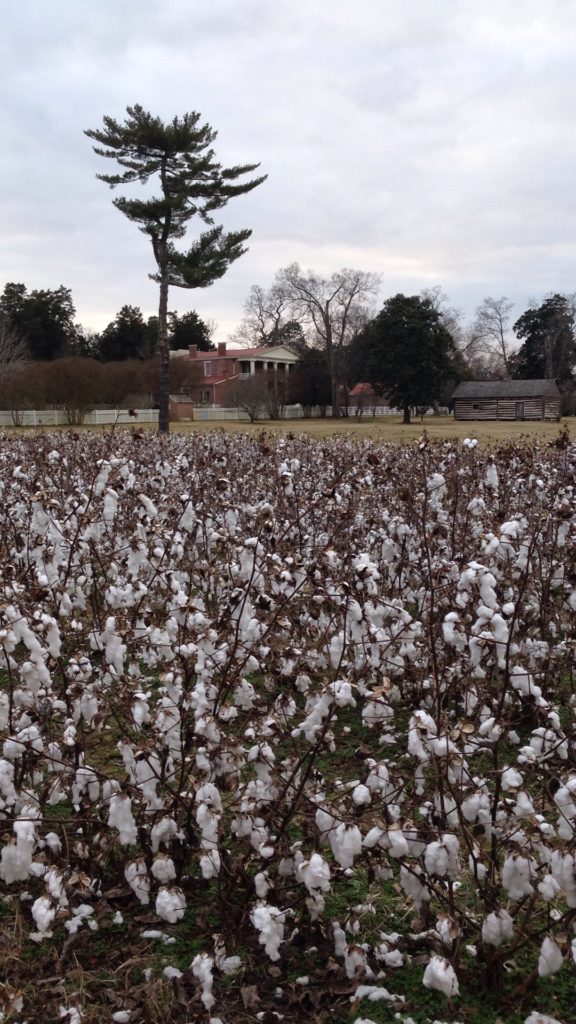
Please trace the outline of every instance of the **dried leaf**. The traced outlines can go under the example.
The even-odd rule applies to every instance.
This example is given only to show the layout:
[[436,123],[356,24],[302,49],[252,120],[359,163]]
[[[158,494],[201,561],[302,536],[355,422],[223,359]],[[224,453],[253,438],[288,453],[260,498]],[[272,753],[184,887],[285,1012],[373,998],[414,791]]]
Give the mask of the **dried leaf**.
[[250,1012],[256,1012],[261,1001],[256,985],[240,986],[240,994],[244,1009]]

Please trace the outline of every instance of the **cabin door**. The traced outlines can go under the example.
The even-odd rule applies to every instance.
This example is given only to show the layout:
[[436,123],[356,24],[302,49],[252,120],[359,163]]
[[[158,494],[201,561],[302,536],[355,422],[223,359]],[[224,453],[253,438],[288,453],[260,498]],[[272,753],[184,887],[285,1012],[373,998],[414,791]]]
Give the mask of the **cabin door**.
[[515,402],[515,418],[518,420],[524,420],[524,402]]

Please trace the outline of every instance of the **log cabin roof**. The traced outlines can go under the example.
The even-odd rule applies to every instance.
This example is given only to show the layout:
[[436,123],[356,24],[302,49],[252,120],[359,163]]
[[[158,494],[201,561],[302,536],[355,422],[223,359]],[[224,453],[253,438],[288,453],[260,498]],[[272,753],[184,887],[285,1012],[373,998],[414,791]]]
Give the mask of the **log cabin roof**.
[[513,399],[532,398],[560,398],[560,392],[554,379],[534,379],[532,380],[496,380],[464,381],[457,386],[452,395],[452,399],[501,399],[508,398]]

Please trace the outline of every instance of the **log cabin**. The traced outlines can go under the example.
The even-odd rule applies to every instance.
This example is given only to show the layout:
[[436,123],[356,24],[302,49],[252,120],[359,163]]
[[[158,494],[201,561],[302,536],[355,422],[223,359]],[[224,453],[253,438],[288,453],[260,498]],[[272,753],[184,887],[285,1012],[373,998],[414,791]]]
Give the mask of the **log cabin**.
[[451,396],[454,406],[454,418],[460,420],[532,420],[559,419],[561,394],[554,379],[525,380],[464,381],[459,384]]

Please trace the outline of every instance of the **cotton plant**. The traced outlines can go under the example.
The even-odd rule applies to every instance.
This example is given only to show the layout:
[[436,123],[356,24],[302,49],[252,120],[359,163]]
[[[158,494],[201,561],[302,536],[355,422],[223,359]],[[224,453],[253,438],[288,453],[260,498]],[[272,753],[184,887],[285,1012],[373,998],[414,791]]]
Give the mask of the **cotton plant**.
[[[574,533],[574,455],[547,451],[487,455],[475,446],[445,445],[395,449],[369,442],[310,443],[288,438],[272,442],[271,473],[260,472],[255,439],[214,437],[191,445],[175,436],[161,452],[150,438],[143,458],[131,438],[79,439],[72,457],[64,437],[45,443],[14,438],[0,454],[1,517],[16,572],[3,575],[0,657],[12,683],[0,696],[0,810],[5,820],[0,876],[10,891],[29,886],[33,898],[24,906],[29,929],[50,943],[56,914],[66,916],[66,930],[91,928],[87,902],[78,903],[73,878],[96,862],[99,872],[171,928],[183,919],[190,876],[247,902],[246,927],[267,958],[280,962],[305,922],[323,929],[329,896],[366,871],[399,884],[410,906],[421,918],[430,962],[425,983],[454,999],[458,983],[449,960],[456,926],[501,955],[531,927],[522,902],[528,897],[536,915],[549,915],[549,934],[539,953],[544,972],[557,965],[565,906],[576,905],[573,843],[576,799],[570,768],[575,711],[555,689],[573,654],[568,640],[575,590],[567,571]],[[403,956],[395,942],[371,937],[362,912],[351,908],[334,940],[337,959],[351,980],[383,966],[401,970]],[[208,1003],[227,957],[215,951],[213,964],[197,960],[195,978]],[[60,805],[71,817],[73,840],[68,849],[45,819],[45,808]],[[114,737],[113,772],[93,753],[110,732]],[[489,876],[497,886],[497,904],[485,902]],[[343,743],[349,744],[353,753],[338,764]],[[500,875],[489,858],[491,843],[497,852]]]

